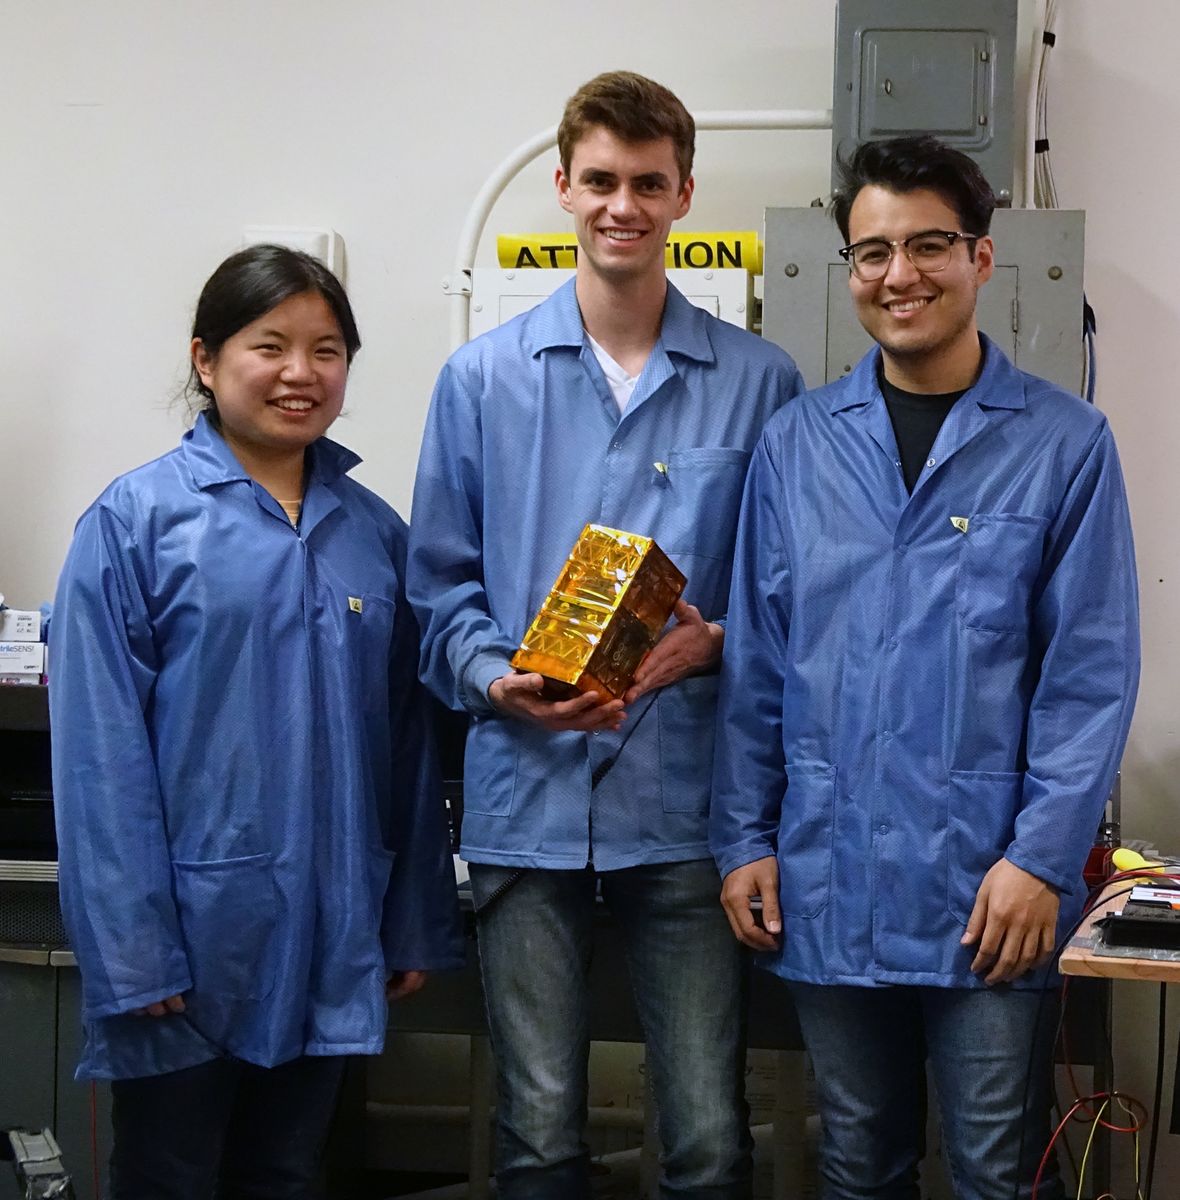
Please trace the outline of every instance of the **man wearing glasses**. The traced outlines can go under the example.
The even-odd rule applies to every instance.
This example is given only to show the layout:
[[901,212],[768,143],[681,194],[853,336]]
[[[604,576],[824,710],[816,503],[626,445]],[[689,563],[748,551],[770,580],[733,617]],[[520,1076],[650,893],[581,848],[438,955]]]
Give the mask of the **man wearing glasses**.
[[[722,682],[710,840],[724,879],[723,901],[735,934],[789,983],[815,1071],[823,1124],[825,1200],[916,1198],[925,1124],[925,1064],[929,1057],[940,1103],[946,1156],[959,1200],[1026,1198],[1048,1141],[1049,1069],[1053,951],[1079,914],[1084,894],[1081,872],[1124,746],[1138,677],[1137,597],[1129,517],[1113,438],[1103,414],[1049,383],[1018,371],[976,327],[976,293],[993,274],[992,191],[972,160],[926,137],[863,144],[847,164],[834,207],[858,317],[877,345],[850,375],[785,407],[767,426],[750,468],[738,537]],[[1061,1197],[1061,1182],[1050,1161],[1037,1195]]]

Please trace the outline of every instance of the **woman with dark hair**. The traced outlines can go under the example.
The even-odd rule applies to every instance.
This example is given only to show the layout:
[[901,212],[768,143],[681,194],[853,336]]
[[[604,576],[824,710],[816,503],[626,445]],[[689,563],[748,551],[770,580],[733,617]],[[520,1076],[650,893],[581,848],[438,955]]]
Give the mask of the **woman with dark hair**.
[[428,727],[429,703],[416,682],[417,630],[403,591],[406,526],[387,504],[345,475],[359,458],[323,436],[342,407],[349,365],[361,342],[347,297],[332,273],[306,254],[258,245],[227,258],[203,289],[193,326],[191,387],[205,404],[177,450],[114,481],[80,519],[59,586],[52,627],[51,713],[62,907],[83,978],[85,1047],[77,1076],[113,1080],[112,1200],[309,1197],[346,1055],[379,1053],[386,1025],[385,1001],[421,987],[426,971],[462,964],[453,878]]

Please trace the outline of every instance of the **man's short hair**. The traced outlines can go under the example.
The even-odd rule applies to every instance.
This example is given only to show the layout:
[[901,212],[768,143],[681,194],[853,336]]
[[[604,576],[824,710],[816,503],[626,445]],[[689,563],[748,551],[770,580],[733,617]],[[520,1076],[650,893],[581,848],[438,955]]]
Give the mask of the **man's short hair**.
[[845,241],[849,239],[849,215],[857,195],[865,186],[879,186],[900,195],[925,188],[938,194],[957,212],[962,232],[982,236],[989,232],[991,217],[996,205],[994,193],[975,160],[929,134],[861,143],[849,159],[837,156],[838,188],[832,200],[831,211]]
[[582,86],[567,102],[558,131],[558,148],[563,171],[569,175],[574,146],[595,126],[601,126],[625,142],[646,142],[668,137],[672,141],[680,175],[679,186],[683,186],[691,174],[695,147],[695,123],[682,102],[667,88],[641,75],[626,70],[600,74]]

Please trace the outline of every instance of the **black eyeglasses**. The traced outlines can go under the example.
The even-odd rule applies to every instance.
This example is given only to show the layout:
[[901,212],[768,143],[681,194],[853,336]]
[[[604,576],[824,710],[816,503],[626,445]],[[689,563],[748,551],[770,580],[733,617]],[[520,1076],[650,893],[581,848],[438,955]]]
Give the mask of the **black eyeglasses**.
[[880,239],[865,240],[841,248],[838,253],[848,264],[852,272],[862,281],[871,282],[883,278],[888,271],[895,249],[900,248],[914,267],[920,272],[926,274],[939,272],[947,267],[951,259],[952,249],[956,241],[970,243],[979,240],[979,236],[951,231],[931,230],[917,233],[903,240],[888,241]]

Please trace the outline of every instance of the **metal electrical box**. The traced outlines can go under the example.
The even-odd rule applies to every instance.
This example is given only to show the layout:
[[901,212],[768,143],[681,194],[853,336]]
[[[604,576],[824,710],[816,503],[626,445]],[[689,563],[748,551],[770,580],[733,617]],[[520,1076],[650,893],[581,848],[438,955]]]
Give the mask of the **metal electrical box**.
[[[978,294],[977,318],[980,329],[995,341],[1018,367],[1049,380],[1076,394],[1081,388],[1083,359],[1082,343],[1084,212],[1062,210],[996,210],[990,231],[996,246],[996,270]],[[766,210],[762,335],[791,352],[810,388],[845,376],[873,345],[855,315],[848,287],[848,268],[837,253],[842,241],[833,219],[821,208],[779,208]]]
[[837,186],[836,155],[848,156],[861,142],[928,132],[976,159],[1001,203],[1010,205],[1013,185],[1013,100],[1018,0],[840,0],[837,6],[833,114],[833,189]]

